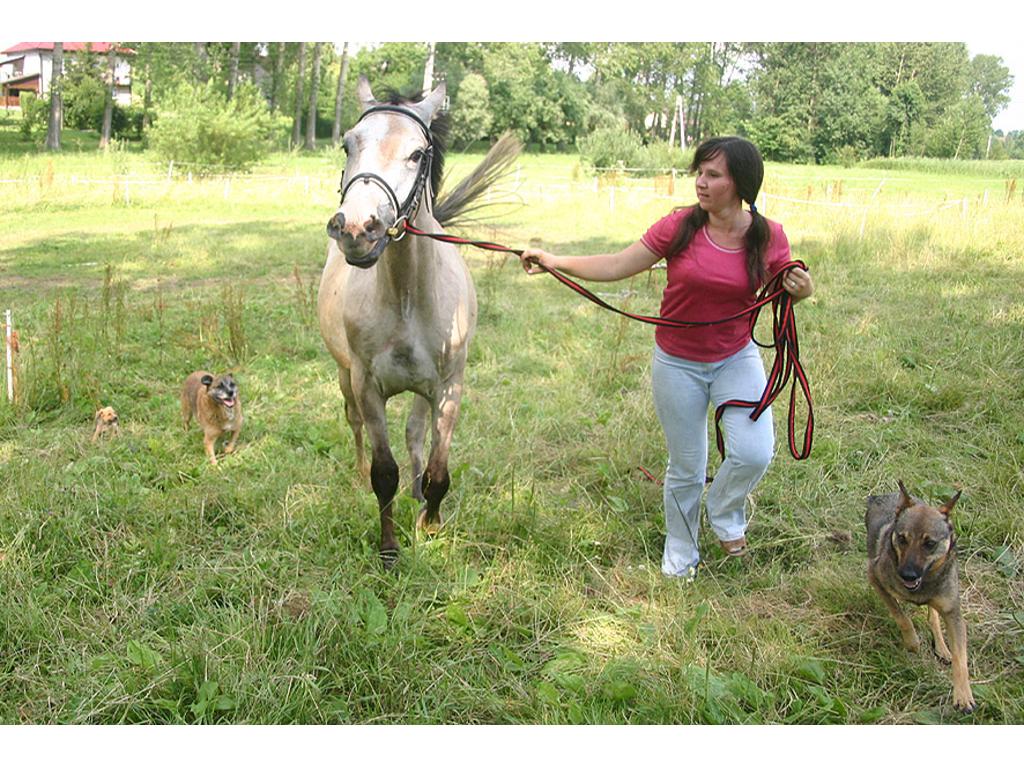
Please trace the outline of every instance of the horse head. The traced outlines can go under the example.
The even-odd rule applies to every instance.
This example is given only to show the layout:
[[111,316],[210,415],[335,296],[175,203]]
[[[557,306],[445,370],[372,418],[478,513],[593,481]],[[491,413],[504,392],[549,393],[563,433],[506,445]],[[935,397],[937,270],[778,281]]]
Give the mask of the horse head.
[[389,232],[406,218],[414,217],[424,194],[429,195],[431,164],[434,148],[430,125],[445,100],[445,87],[443,83],[419,102],[381,103],[375,100],[366,77],[360,77],[357,91],[363,113],[359,120],[344,136],[344,147],[347,157],[342,184],[342,198],[339,208],[327,224],[327,233],[337,242],[349,264],[364,268],[373,267],[391,240]]

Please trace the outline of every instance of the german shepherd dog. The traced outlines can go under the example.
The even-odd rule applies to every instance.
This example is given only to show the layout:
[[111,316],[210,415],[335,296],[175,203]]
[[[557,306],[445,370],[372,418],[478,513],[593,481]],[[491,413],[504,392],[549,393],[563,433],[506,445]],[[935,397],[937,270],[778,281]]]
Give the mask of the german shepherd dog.
[[[901,632],[903,644],[910,652],[919,650],[920,641],[912,623],[900,608],[898,600],[928,606],[930,627],[934,641],[934,652],[941,661],[952,664],[953,702],[956,709],[966,714],[976,708],[968,676],[966,626],[960,612],[959,582],[955,548],[956,539],[949,515],[960,496],[959,491],[941,507],[935,508],[908,494],[901,480],[898,493],[868,497],[866,517],[869,580],[894,618]],[[939,622],[940,615],[950,638],[948,647]]]

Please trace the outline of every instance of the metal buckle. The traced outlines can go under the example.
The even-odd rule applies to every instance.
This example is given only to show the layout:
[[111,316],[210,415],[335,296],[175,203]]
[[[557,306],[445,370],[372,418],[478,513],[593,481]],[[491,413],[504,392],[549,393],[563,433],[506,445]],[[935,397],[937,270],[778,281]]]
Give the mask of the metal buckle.
[[[395,242],[400,241],[408,233],[405,224],[408,217],[404,215],[399,217],[392,226],[386,230],[386,234]],[[399,229],[399,225],[401,225],[401,229]]]

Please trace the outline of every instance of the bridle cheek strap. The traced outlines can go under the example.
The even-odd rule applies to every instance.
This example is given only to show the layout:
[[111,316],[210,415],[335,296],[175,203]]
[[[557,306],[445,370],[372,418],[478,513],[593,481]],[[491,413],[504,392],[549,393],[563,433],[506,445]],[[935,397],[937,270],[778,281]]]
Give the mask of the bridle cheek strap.
[[381,176],[370,172],[359,173],[352,177],[341,189],[341,199],[339,206],[343,203],[348,192],[355,182],[361,180],[365,183],[373,183],[384,192],[392,209],[395,213],[395,221],[388,229],[386,235],[391,240],[400,240],[405,234],[404,224],[417,213],[424,190],[431,175],[434,149],[433,139],[427,124],[413,111],[393,105],[379,105],[368,109],[360,116],[360,121],[368,115],[378,112],[389,112],[402,115],[413,120],[423,132],[427,143],[417,169],[417,174],[412,187],[404,202],[399,204],[397,194]]

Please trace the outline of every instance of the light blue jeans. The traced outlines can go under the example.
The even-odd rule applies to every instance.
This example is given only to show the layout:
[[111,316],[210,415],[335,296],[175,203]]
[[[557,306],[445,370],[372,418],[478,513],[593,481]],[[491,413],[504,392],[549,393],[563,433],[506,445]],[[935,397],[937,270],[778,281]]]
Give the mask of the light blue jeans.
[[[709,403],[715,406],[730,399],[759,400],[767,380],[758,348],[752,341],[747,347],[724,360],[712,363],[695,362],[672,356],[655,345],[652,372],[653,393],[656,412],[665,432],[669,458],[664,484],[664,512],[667,533],[661,570],[668,576],[683,576],[700,561],[698,538],[700,519],[700,506],[707,468]],[[744,536],[746,528],[745,499],[763,476],[773,456],[774,432],[771,409],[767,409],[757,421],[750,420],[750,408],[731,407],[726,409],[722,418],[726,449],[725,458],[707,492],[706,505],[710,525],[720,540],[731,541]]]

